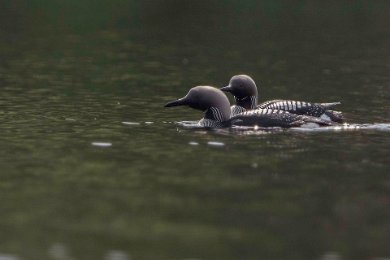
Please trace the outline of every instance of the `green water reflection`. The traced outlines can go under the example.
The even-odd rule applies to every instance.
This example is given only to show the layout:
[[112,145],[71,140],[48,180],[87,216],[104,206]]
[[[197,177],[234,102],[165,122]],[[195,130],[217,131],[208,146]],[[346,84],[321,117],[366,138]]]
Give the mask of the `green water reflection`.
[[[298,1],[293,6],[286,1],[240,1],[171,1],[135,2],[113,1],[110,5],[103,1],[70,1],[66,8],[58,1],[47,2],[35,0],[28,3],[4,1],[0,46],[0,167],[0,257],[14,259],[318,259],[324,256],[346,259],[372,259],[389,256],[390,226],[389,131],[354,131],[315,133],[285,132],[246,135],[233,132],[191,130],[176,126],[175,121],[200,119],[201,113],[188,109],[164,110],[163,104],[186,93],[189,88],[199,84],[224,86],[233,74],[248,73],[259,83],[261,99],[280,98],[303,99],[313,101],[341,101],[348,123],[389,123],[390,41],[388,12],[390,6],[384,2],[357,1],[353,4],[323,4],[316,2]],[[93,146],[94,141],[110,143],[109,147]],[[213,146],[207,142],[222,142],[223,146]]]

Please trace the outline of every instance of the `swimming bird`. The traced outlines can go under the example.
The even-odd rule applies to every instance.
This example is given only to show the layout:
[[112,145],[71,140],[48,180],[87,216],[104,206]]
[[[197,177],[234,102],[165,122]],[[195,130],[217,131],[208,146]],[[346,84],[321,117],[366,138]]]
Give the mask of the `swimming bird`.
[[198,110],[204,111],[204,117],[197,124],[204,127],[220,127],[224,126],[226,122],[230,119],[230,103],[228,99],[224,93],[220,90],[213,87],[207,86],[198,86],[190,89],[187,95],[177,100],[167,103],[165,107],[181,106],[185,106],[185,105]]
[[342,112],[330,110],[334,106],[341,104],[340,102],[324,103],[315,103],[291,100],[271,100],[258,104],[258,92],[257,87],[253,79],[247,75],[236,75],[231,78],[228,86],[220,88],[221,90],[232,94],[235,98],[236,104],[231,107],[232,116],[248,110],[260,108],[267,109],[283,110],[294,114],[305,115],[322,118],[322,119],[341,123],[343,120]]
[[226,127],[234,125],[247,126],[272,127],[295,127],[310,123],[323,126],[326,125],[333,125],[334,123],[314,117],[294,114],[282,110],[266,109],[256,109],[239,113],[231,117],[230,103],[225,94],[219,89],[209,86],[197,86],[190,89],[187,95],[181,98],[166,104],[165,107],[183,106],[187,106],[204,112],[204,117],[198,122],[198,126],[211,128],[222,127]]

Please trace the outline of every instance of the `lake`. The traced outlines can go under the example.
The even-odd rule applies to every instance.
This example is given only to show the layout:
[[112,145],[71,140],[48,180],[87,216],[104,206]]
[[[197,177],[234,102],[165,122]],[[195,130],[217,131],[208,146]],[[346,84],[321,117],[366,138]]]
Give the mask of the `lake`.
[[[179,1],[131,2],[114,1],[119,7],[100,1],[97,7],[90,1],[71,2],[63,8],[58,0],[44,6],[39,0],[3,4],[8,7],[0,20],[3,26],[0,32],[0,167],[0,259],[107,259],[114,260],[149,259],[390,259],[390,104],[390,35],[389,4],[383,1],[348,4],[298,1],[295,5],[285,1],[244,1],[240,3],[232,1]],[[342,101],[337,109],[343,111],[347,123],[357,127],[321,131],[301,131],[297,130],[265,131],[228,129],[218,130],[189,129],[177,122],[199,120],[203,113],[186,107],[164,108],[165,103],[185,95],[190,88],[198,85],[225,86],[233,74],[250,74],[258,84],[260,101],[277,98],[321,102]]]

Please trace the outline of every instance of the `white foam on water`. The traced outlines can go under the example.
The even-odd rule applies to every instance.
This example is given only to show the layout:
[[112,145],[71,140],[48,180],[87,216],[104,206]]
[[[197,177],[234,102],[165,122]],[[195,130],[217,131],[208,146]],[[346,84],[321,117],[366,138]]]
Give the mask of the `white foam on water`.
[[91,143],[93,146],[102,147],[108,147],[112,146],[112,143],[106,142],[93,142]]
[[223,142],[211,141],[207,142],[208,145],[217,147],[221,147],[225,145]]
[[70,254],[69,250],[67,246],[61,243],[54,243],[48,250],[48,255],[53,259],[73,259],[70,255]]
[[179,122],[175,122],[176,124],[185,128],[205,128],[201,126],[198,123],[198,121],[181,121]]
[[18,260],[22,259],[20,258],[19,257],[15,255],[5,254],[0,253],[0,260]]
[[191,141],[187,144],[194,146],[196,146],[200,144],[197,142]]
[[374,130],[385,131],[390,131],[390,123],[377,123],[373,124],[364,124],[360,125],[360,129]]
[[288,129],[289,131],[308,132],[336,132],[355,131],[363,131],[368,130],[373,131],[371,130],[380,131],[390,131],[390,124],[351,124],[343,123],[345,124],[334,126],[321,127],[313,128],[306,128],[296,127]]
[[306,123],[301,126],[301,128],[308,128],[310,129],[317,128],[320,126],[316,123],[310,122],[308,123]]
[[136,122],[122,122],[122,124],[127,125],[140,125],[140,123]]
[[129,256],[126,252],[119,250],[111,250],[107,252],[104,258],[104,260],[129,260],[131,259],[130,254]]
[[[306,132],[310,133],[321,132],[335,132],[358,131],[381,131],[390,132],[390,123],[384,123],[362,124],[351,124],[345,123],[340,125],[330,126],[319,126],[316,124],[307,124],[302,127],[283,128],[279,127],[270,127],[248,126],[233,126],[226,128],[216,128],[211,130],[215,131],[221,134],[254,135],[268,134],[293,131],[291,132]],[[181,121],[175,123],[185,128],[192,129],[204,129],[204,127],[200,126],[197,121]]]

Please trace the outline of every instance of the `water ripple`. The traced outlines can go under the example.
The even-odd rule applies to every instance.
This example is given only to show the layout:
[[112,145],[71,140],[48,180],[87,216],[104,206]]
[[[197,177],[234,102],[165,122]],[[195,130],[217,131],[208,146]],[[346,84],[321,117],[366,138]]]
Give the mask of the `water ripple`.
[[317,128],[291,128],[290,130],[294,131],[311,132],[330,132],[351,131],[367,130],[386,131],[390,131],[390,124],[383,123],[380,123],[376,124],[345,124],[338,126],[319,127]]
[[[244,126],[233,126],[228,128],[218,129],[212,129],[215,131],[222,134],[231,133],[243,135],[260,134],[264,134],[277,133],[286,131],[301,132],[331,132],[354,131],[381,131],[390,132],[390,123],[359,124],[349,124],[345,123],[345,124],[335,126],[319,127],[294,127],[286,129],[279,127],[268,127],[250,126],[252,127]],[[197,121],[179,121],[181,122],[176,122],[176,124],[189,129],[195,129],[204,128],[197,124]]]

